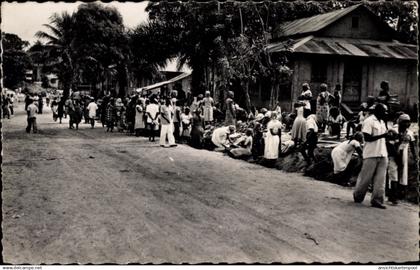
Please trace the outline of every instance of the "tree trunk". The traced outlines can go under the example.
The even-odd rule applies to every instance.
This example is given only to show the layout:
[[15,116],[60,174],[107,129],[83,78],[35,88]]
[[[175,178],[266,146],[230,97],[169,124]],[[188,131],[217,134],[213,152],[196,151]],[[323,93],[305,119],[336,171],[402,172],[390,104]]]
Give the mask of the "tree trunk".
[[246,81],[243,86],[242,88],[244,92],[245,98],[245,102],[246,108],[245,108],[248,113],[251,111],[251,107],[252,107],[251,101],[249,93],[249,89],[250,83],[249,81]]

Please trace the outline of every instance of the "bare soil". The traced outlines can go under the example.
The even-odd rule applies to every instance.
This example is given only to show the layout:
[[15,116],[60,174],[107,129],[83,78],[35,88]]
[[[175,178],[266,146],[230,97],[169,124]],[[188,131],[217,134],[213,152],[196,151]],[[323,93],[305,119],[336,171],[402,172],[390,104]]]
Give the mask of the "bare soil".
[[67,118],[61,125],[53,121],[48,107],[38,118],[39,134],[25,134],[26,117],[21,104],[12,120],[3,120],[3,184],[2,197],[3,261],[15,264],[66,263],[146,263],[259,262],[263,263],[280,262],[398,262],[418,260],[418,206],[404,203],[382,210],[369,207],[369,195],[363,204],[353,204],[352,189],[325,182],[316,181],[299,173],[288,173],[229,158],[220,153],[194,149],[184,145],[173,148],[162,148],[146,139],[119,133],[106,133],[98,122],[95,129],[84,123],[78,131],[68,129]]

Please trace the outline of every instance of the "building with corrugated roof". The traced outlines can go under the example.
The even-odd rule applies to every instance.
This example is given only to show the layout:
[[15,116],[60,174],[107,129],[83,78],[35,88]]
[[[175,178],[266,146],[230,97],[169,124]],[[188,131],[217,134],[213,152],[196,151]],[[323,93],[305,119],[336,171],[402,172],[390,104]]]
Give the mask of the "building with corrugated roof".
[[332,91],[339,84],[342,89],[342,101],[350,107],[357,107],[369,96],[377,96],[381,81],[389,81],[391,94],[397,95],[403,109],[408,110],[415,108],[418,101],[417,63],[417,45],[398,42],[398,34],[364,5],[355,5],[343,9],[319,15],[287,22],[279,26],[273,34],[273,38],[267,49],[273,54],[287,51],[291,52],[289,65],[293,72],[290,83],[281,87],[279,91],[279,99],[285,109],[291,109],[292,102],[296,100],[301,92],[301,84],[308,82],[315,97],[318,93],[320,83],[327,83]]

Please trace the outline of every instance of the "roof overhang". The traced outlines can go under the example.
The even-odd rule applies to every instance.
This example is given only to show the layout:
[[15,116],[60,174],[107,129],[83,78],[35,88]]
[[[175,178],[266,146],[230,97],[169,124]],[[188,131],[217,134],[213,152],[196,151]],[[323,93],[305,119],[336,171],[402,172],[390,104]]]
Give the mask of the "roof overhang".
[[164,81],[147,86],[140,88],[140,90],[142,90],[149,91],[154,89],[159,88],[165,85],[176,82],[185,78],[191,75],[191,73],[189,72],[185,72],[169,80],[165,81]]
[[384,58],[393,59],[416,60],[418,59],[417,52],[417,45],[401,43],[396,41],[390,42],[362,39],[340,38],[332,38],[307,36],[303,38],[295,39],[269,44],[266,49],[270,53],[289,51],[293,53],[328,55],[353,56],[361,57]]

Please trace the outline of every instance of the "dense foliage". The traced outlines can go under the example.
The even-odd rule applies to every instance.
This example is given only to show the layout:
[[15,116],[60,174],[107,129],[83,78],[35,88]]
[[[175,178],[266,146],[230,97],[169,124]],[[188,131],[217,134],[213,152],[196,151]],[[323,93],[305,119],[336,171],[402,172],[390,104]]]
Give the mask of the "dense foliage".
[[2,39],[3,61],[2,65],[3,69],[3,82],[5,87],[13,89],[19,86],[21,82],[25,80],[25,70],[31,67],[31,60],[27,53],[23,50],[30,44],[26,41],[24,41],[16,35],[2,32]]

